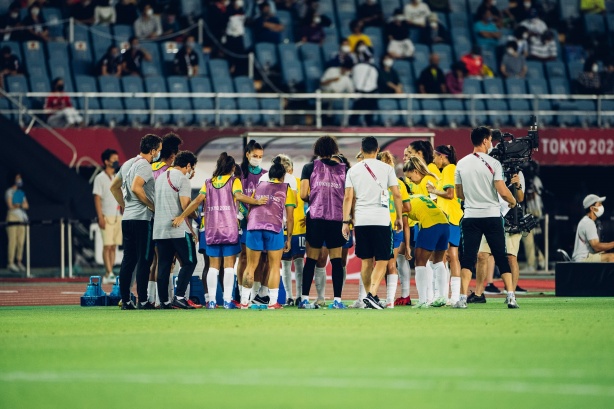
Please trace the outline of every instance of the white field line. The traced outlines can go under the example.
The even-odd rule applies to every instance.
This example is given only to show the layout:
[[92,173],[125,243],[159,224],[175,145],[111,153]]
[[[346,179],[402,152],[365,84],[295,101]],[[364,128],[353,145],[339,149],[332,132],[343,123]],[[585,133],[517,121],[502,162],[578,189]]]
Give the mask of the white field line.
[[18,293],[18,291],[16,290],[0,290],[0,293],[5,294],[11,294]]

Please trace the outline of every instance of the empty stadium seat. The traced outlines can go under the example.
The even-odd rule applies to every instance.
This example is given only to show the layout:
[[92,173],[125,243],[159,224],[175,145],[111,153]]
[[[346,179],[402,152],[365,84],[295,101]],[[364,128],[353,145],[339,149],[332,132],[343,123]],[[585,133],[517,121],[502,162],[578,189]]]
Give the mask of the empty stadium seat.
[[[499,99],[490,99],[486,101],[486,106],[489,111],[508,111],[509,109],[507,104],[505,100]],[[506,125],[510,122],[510,118],[509,113],[503,113],[495,114],[491,113],[489,115],[491,123],[495,126],[499,126]]]
[[450,2],[449,7],[450,7],[450,11],[455,13],[458,12],[466,13],[466,0],[455,0]]
[[560,0],[559,11],[560,9],[560,16],[563,20],[574,19],[580,17],[579,1],[575,0]]
[[583,67],[584,63],[580,61],[572,61],[567,64],[567,68],[569,73],[569,78],[572,80],[576,80],[581,72],[583,71]]
[[22,43],[24,59],[21,61],[25,62],[25,67],[26,65],[28,75],[42,76],[47,74],[46,67],[46,59],[43,48],[43,44],[40,42],[26,42]]
[[[476,126],[488,123],[488,115],[484,112],[486,111],[486,107],[483,100],[464,100],[465,109],[467,112],[468,120],[471,126]],[[473,110],[471,109],[473,105]]]
[[503,85],[503,81],[499,78],[485,78],[483,81],[483,85],[484,93],[489,94],[505,94],[504,88]]
[[429,65],[429,56],[430,52],[429,47],[423,44],[415,44],[415,49],[413,62],[414,74],[414,78],[419,78],[421,71]]
[[[93,26],[91,29],[91,36],[92,40],[91,42],[93,50],[93,56],[96,63],[103,57],[107,50],[110,45],[114,44],[111,31],[109,26]],[[114,43],[119,46],[119,43]]]
[[543,65],[541,62],[537,61],[527,61],[526,66],[527,64],[527,73],[526,78],[529,79],[543,79],[545,78],[544,74]]
[[[123,102],[121,98],[113,97],[102,97],[100,102],[102,109],[109,110],[114,110],[118,112],[104,113],[104,120],[107,125],[113,123],[120,124],[124,123],[125,119]],[[114,76],[102,76],[97,78],[100,92],[121,92],[119,79]]]
[[280,61],[284,62],[289,61],[299,61],[297,46],[293,43],[288,44],[279,44],[278,49]]
[[[216,77],[212,77],[216,79],[213,82],[213,90],[217,93],[233,93],[235,92],[232,80],[228,77],[227,79],[220,79]],[[218,100],[220,109],[227,110],[236,110],[237,106],[235,98],[223,97]],[[220,114],[221,125],[232,125],[238,122],[239,118],[238,114]]]
[[451,68],[451,64],[453,63],[454,59],[451,46],[444,44],[435,44],[432,48],[432,52],[438,54],[440,58],[440,61],[439,65],[441,69],[445,72],[449,72]]
[[89,27],[79,23],[75,23],[73,30],[73,35],[74,41],[83,41],[88,42],[89,40]]
[[443,110],[442,105],[440,101],[435,99],[427,99],[421,101],[422,108],[425,110],[435,111],[435,114],[424,114],[427,125],[431,124],[439,126],[444,124],[445,118],[443,114]]
[[469,30],[469,19],[465,10],[461,12],[453,12],[448,15],[450,29],[456,29]]
[[392,16],[395,9],[396,9],[403,6],[402,5],[399,1],[400,0],[381,0],[381,5],[384,16],[385,20],[386,19]]
[[333,58],[339,51],[340,47],[338,42],[327,36],[322,46],[322,56],[325,66],[329,60]]
[[154,42],[141,42],[140,45],[143,50],[150,54],[152,60],[148,61],[142,60],[141,67],[143,76],[159,76],[164,74],[164,71],[162,70],[162,66],[158,44]]
[[41,14],[43,18],[48,25],[49,34],[50,38],[55,39],[64,37],[64,30],[63,23],[59,22],[63,19],[62,14],[60,9],[52,7],[43,7],[41,10]]
[[518,126],[527,126],[529,123],[530,117],[533,113],[530,102],[526,100],[520,99],[509,99],[509,107],[512,112],[511,116],[512,124]]
[[320,80],[323,74],[322,67],[312,60],[308,60],[303,62],[303,67],[305,75],[305,86],[306,92],[310,93],[315,91],[320,88]]
[[133,27],[129,25],[123,25],[117,24],[113,26],[113,38],[115,43],[121,47],[125,46],[128,42],[129,38],[133,36]]
[[561,78],[567,79],[567,75],[566,71],[565,64],[559,61],[550,61],[546,63],[545,62],[545,66],[548,79]]
[[[76,92],[98,92],[96,81],[95,77],[89,76],[77,75],[75,79]],[[84,120],[87,120],[87,124],[91,125],[101,123],[103,116],[99,113],[93,114],[88,111],[87,115],[84,111]],[[87,106],[88,110],[99,110],[101,107],[98,98],[87,98]],[[86,109],[86,104],[85,97],[76,98],[77,105],[82,109]]]
[[383,37],[382,30],[380,27],[375,27],[371,26],[364,29],[364,33],[370,37],[373,46],[374,56],[377,62],[382,56],[386,53],[386,49]]
[[546,80],[542,78],[543,79],[529,79],[527,82],[528,90],[530,94],[539,95],[544,95],[549,94],[548,87]]
[[264,69],[271,69],[277,66],[279,61],[277,56],[277,52],[275,44],[262,42],[264,43],[257,43],[255,46],[255,52],[257,61],[261,64]]
[[229,68],[228,61],[221,59],[210,59],[209,62],[209,71],[211,78],[217,79],[221,78],[230,80]]
[[579,110],[582,111],[587,111],[590,113],[580,115],[579,117],[581,125],[593,127],[597,126],[597,113],[595,103],[595,101],[589,100],[578,100],[576,103]]
[[379,120],[382,126],[394,126],[400,123],[401,119],[401,115],[397,113],[388,113],[391,111],[399,111],[398,101],[394,99],[386,99],[384,98],[377,101],[379,110]]
[[[566,126],[577,126],[581,124],[580,116],[576,114],[567,113],[565,114],[559,115],[557,121],[559,125]],[[578,111],[579,109],[578,103],[575,101],[563,100],[557,102],[559,112],[570,111]]]
[[[144,79],[145,88],[146,92],[157,93],[164,93],[168,92],[164,78],[159,76],[152,76]],[[168,99],[164,97],[165,98],[154,98],[154,105],[155,109],[162,110],[170,110]],[[166,124],[171,123],[171,114],[155,114],[152,121],[155,123],[159,123]]]
[[402,84],[406,88],[411,85],[415,82],[411,65],[408,60],[395,59],[394,62],[393,67],[396,71]]
[[466,78],[463,82],[463,94],[473,95],[474,94],[482,94],[482,83],[480,80],[471,78]]
[[404,99],[398,100],[399,105],[402,110],[409,111],[407,115],[405,115],[404,122],[407,126],[411,126],[418,125],[424,123],[424,116],[419,113],[414,112],[421,110],[421,108],[418,100],[414,99],[410,99],[412,104],[410,109],[408,109],[408,100]]
[[[614,100],[603,100],[601,106],[602,112],[606,112],[612,114],[614,114]],[[614,115],[604,115],[602,118],[602,123],[611,127],[614,126]]]
[[443,107],[445,115],[445,119],[449,126],[458,126],[466,124],[467,120],[465,113],[452,113],[449,111],[464,111],[463,101],[459,99],[447,99],[443,101]]
[[281,34],[281,42],[287,42],[294,43],[294,28],[292,16],[290,12],[285,10],[280,10],[276,12],[276,16],[284,26],[284,29]]
[[90,45],[86,42],[79,41],[69,45],[70,49],[70,53],[72,58],[71,63],[73,70],[73,75],[89,75],[93,73],[94,63],[93,65],[92,54],[90,49]]
[[[190,90],[194,93],[208,93],[213,92],[208,78],[204,77],[193,77],[189,79]],[[195,110],[213,110],[215,107],[213,98],[200,97],[192,99],[192,104]],[[215,123],[215,113],[195,113],[195,122],[203,126],[207,125],[211,125]]]
[[181,10],[183,15],[189,15],[187,16],[197,17],[201,16],[202,12],[202,4],[200,0],[181,0]]
[[471,40],[468,34],[464,33],[459,33],[453,37],[452,41],[453,41],[454,52],[457,60],[460,60],[461,57],[471,52],[472,45]]
[[66,43],[52,42],[47,42],[47,53],[50,61],[53,60],[63,60],[67,62],[69,61],[68,50]]
[[505,80],[506,89],[508,94],[526,94],[527,90],[526,81],[520,78],[510,78]]
[[[280,107],[280,103],[278,98],[264,98],[260,100],[260,105],[261,109],[266,110],[274,110],[279,111]],[[269,126],[280,125],[280,118],[279,114],[273,113],[266,113],[262,115],[263,122]]]
[[566,95],[570,94],[570,90],[569,85],[567,79],[559,78],[550,78],[549,81],[550,89],[552,94],[562,94]]
[[590,35],[594,34],[597,35],[602,35],[606,33],[606,23],[603,15],[599,14],[584,14],[584,21],[586,29],[586,33]]
[[[50,84],[49,80],[46,76],[44,77],[31,76],[28,78],[30,85],[30,91],[33,92],[50,93]],[[40,97],[36,98],[31,98],[32,106],[33,108],[38,109],[43,108],[44,104],[45,97]]]
[[[127,76],[121,78],[121,85],[124,92],[131,93],[140,93],[144,92],[143,81],[139,76]],[[148,109],[147,105],[147,101],[145,98],[135,97],[128,97],[123,100],[126,110],[142,110],[146,111]],[[143,113],[138,114],[132,113],[127,113],[126,115],[128,123],[132,125],[145,124],[149,124],[149,113]]]
[[305,43],[300,46],[299,51],[302,61],[315,61],[322,68],[322,51],[320,46],[316,44],[310,43]]
[[[240,93],[255,93],[253,80],[248,77],[241,76],[234,79],[235,90]],[[259,110],[259,100],[255,98],[238,98],[238,105],[240,110]],[[241,122],[247,126],[261,124],[262,119],[261,115],[255,111],[254,113],[240,114]]]
[[[172,110],[179,110],[184,112],[174,113],[172,115],[172,123],[179,125],[188,125],[192,123],[194,119],[192,112],[191,114],[192,107],[190,99],[187,97],[175,97],[170,99],[170,105]],[[169,92],[174,93],[189,93],[188,79],[183,76],[171,76],[167,78]]]
[[296,87],[302,87],[304,84],[304,77],[302,64],[297,60],[282,60],[282,74],[285,82],[290,88],[296,92]]

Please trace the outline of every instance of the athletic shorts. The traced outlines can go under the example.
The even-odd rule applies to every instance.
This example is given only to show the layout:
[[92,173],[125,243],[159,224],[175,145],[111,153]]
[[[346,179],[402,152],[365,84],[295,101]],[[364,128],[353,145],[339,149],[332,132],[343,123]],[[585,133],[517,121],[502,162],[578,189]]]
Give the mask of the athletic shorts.
[[460,241],[460,226],[459,226],[451,224],[449,226],[450,231],[449,242],[450,245],[455,247],[459,247]]
[[[353,247],[354,245],[354,239],[353,230],[351,230],[347,242],[341,247],[344,249],[348,249]],[[324,247],[328,248],[326,241],[325,240],[322,247]]]
[[122,216],[103,216],[105,221],[105,229],[100,229],[104,246],[117,246],[122,245]]
[[220,258],[224,257],[235,256],[241,252],[241,246],[239,242],[235,244],[207,245],[205,250],[207,256],[212,257],[218,257]]
[[371,225],[367,226],[355,226],[356,246],[355,253],[358,258],[363,259],[369,259],[373,258],[377,261],[389,261],[393,256],[393,231],[391,226],[376,226]]
[[246,243],[246,239],[247,233],[246,235],[246,230],[243,230],[243,234],[240,234],[239,243],[245,245]]
[[291,241],[291,248],[289,252],[283,253],[282,260],[291,260],[294,258],[299,256],[302,257],[305,255],[306,249],[305,245],[306,243],[305,234],[301,234],[299,235],[293,235]]
[[395,249],[399,248],[404,241],[404,233],[402,229],[400,232],[394,232],[393,230],[393,249]]
[[271,251],[282,250],[285,245],[285,236],[283,230],[277,233],[265,230],[248,230],[246,234],[246,248],[257,251]]
[[[522,236],[521,233],[511,235],[506,233],[505,235],[506,249],[506,254],[514,256],[517,256]],[[492,254],[490,247],[487,242],[485,236],[482,236],[482,238],[479,249],[479,252],[482,252]]]
[[342,233],[343,222],[339,221],[333,221],[317,219],[311,219],[310,215],[307,213],[306,224],[306,240],[309,244],[311,248],[323,248],[325,241],[327,244],[327,248],[338,248],[343,246],[347,241]]
[[430,251],[444,251],[448,249],[450,230],[448,224],[437,224],[428,228],[421,228],[416,243],[416,248],[419,248]]

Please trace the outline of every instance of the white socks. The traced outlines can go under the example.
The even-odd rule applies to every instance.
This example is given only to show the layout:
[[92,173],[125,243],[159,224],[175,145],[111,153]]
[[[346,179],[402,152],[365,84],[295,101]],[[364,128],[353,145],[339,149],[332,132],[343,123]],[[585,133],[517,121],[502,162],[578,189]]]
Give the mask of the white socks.
[[282,260],[281,263],[282,268],[281,269],[281,277],[286,294],[287,298],[294,298],[292,286],[292,273],[291,269],[292,265],[292,260]]
[[367,297],[367,293],[361,276],[359,278],[359,293],[358,300],[362,302],[363,299]]
[[450,300],[452,304],[454,304],[459,301],[460,297],[461,278],[459,277],[451,277],[450,281],[451,295],[451,296]]
[[296,287],[296,293],[297,297],[301,297],[302,291],[302,287],[304,263],[304,258],[299,258],[294,260],[295,273]]
[[157,285],[156,281],[149,281],[148,284],[148,292],[147,290],[148,297],[148,301],[153,304],[156,300]]
[[405,298],[409,296],[410,292],[410,277],[411,273],[409,263],[406,259],[404,255],[399,255],[397,258],[397,267],[401,284],[401,297]]
[[426,266],[427,278],[427,282],[426,303],[431,304],[434,298],[434,288],[433,284],[434,278],[434,274],[431,263],[432,262],[428,261]]
[[253,284],[251,291],[251,299],[253,299],[257,296],[255,295],[259,295],[259,291],[262,283],[254,281]]
[[224,273],[223,284],[224,288],[223,293],[223,298],[224,302],[231,302],[234,288],[235,275],[234,268],[224,268]]
[[398,275],[392,275],[392,274],[387,276],[386,280],[387,284],[387,302],[388,304],[392,304],[393,307],[397,288],[398,279]]
[[265,297],[269,295],[269,289],[267,286],[263,285],[261,285],[259,290],[258,295],[261,297]]
[[250,300],[251,294],[251,289],[246,287],[241,287],[241,304],[244,305],[248,305]]
[[277,303],[278,301],[279,288],[274,289],[270,288],[272,289],[269,289],[270,298],[269,305],[273,305]]
[[419,297],[419,304],[427,303],[428,280],[428,276],[427,267],[421,266],[415,266],[415,279]]
[[316,297],[320,300],[324,300],[325,298],[326,276],[326,268],[315,267],[315,283],[318,296]]
[[443,262],[440,262],[433,265],[434,273],[435,278],[438,290],[438,298],[443,298],[447,301],[448,298],[449,288],[447,270]]
[[207,278],[206,278],[209,296],[210,301],[217,303],[217,290],[219,275],[219,270],[214,268],[210,267],[208,271]]

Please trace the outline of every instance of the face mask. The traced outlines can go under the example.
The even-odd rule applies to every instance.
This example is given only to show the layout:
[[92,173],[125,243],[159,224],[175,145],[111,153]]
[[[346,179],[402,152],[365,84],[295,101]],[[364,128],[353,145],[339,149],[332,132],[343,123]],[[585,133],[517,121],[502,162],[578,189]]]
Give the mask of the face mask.
[[17,19],[19,17],[19,13],[11,13],[10,15],[12,19]]
[[34,8],[30,10],[32,11],[31,12],[32,16],[36,16],[35,17],[39,15],[40,10],[38,8]]
[[146,13],[146,15],[150,17],[153,16],[154,12],[153,9],[148,9]]
[[597,73],[599,70],[599,66],[597,64],[593,64],[592,68],[592,72]]
[[438,27],[438,23],[436,22],[432,22],[431,24],[430,22],[430,27],[434,30],[436,30]]
[[397,15],[394,17],[396,21],[401,22],[404,20],[404,16],[402,15]]
[[188,43],[187,41],[186,46],[189,48],[193,49],[195,45],[195,43],[191,41],[189,42]]
[[529,9],[530,8],[532,3],[530,1],[528,2],[525,1],[524,3],[524,7],[527,9]]
[[260,166],[262,162],[262,158],[250,158],[249,160],[249,164],[253,167],[258,167]]
[[61,92],[62,90],[63,92],[65,88],[63,84],[62,85],[58,85],[56,88],[57,90]]
[[508,48],[507,51],[508,54],[513,55],[515,54],[515,50],[512,48]]
[[195,172],[194,169],[191,169],[188,173],[187,171],[187,175],[189,179],[192,179],[194,175]]
[[111,166],[114,170],[116,173],[120,168],[120,166],[119,161],[116,161],[112,162]]
[[368,50],[366,45],[362,45],[358,47],[358,51],[362,53],[368,52],[366,51]]
[[346,54],[351,52],[351,49],[349,45],[343,45],[341,48],[341,52]]
[[599,207],[598,207],[596,211],[595,212],[595,216],[598,218],[602,216],[604,212],[604,208],[603,205]]
[[22,180],[18,180],[16,183],[17,188],[22,188],[23,186],[23,182]]
[[315,24],[319,24],[321,22],[321,18],[318,16],[314,18],[313,21]]
[[383,62],[384,66],[387,67],[392,67],[393,63],[393,60],[391,59],[385,59]]
[[525,32],[524,34],[523,32],[522,38],[526,40],[529,38],[529,33]]
[[159,161],[161,152],[159,150],[156,155],[156,156],[153,157],[152,162],[156,162]]
[[242,1],[236,1],[235,3],[236,7],[241,8],[244,6],[244,2]]

